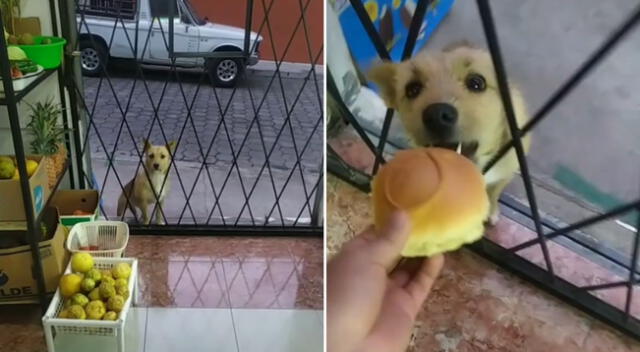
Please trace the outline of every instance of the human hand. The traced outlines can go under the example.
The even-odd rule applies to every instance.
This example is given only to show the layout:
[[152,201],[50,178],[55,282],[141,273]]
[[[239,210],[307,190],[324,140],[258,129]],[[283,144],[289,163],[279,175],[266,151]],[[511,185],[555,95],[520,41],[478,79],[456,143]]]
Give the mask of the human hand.
[[405,213],[394,213],[385,228],[376,232],[372,226],[344,245],[341,251],[327,265],[327,346],[329,352],[377,351],[386,352],[397,352],[406,351],[415,319],[441,270],[444,262],[444,257],[440,255],[425,259],[400,260],[400,253],[409,237],[409,221]]

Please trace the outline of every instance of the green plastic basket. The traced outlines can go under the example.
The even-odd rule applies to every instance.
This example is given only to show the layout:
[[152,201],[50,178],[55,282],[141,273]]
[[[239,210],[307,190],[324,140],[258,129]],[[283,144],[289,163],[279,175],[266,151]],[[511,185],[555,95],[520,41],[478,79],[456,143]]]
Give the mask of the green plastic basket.
[[[34,39],[35,45],[16,45],[24,51],[28,58],[45,69],[53,69],[59,67],[62,61],[63,49],[66,42],[65,38],[42,36],[35,36]],[[51,44],[40,44],[43,40],[47,38],[51,40]]]

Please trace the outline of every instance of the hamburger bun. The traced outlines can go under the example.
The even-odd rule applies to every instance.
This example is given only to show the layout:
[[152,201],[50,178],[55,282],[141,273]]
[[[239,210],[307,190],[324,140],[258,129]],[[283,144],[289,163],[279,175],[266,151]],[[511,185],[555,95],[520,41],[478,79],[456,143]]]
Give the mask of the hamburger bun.
[[489,212],[489,202],[483,177],[475,165],[468,159],[452,150],[440,148],[419,148],[397,152],[395,157],[382,167],[372,181],[372,197],[374,212],[374,221],[376,228],[385,227],[391,213],[398,210],[406,211],[411,221],[410,236],[401,254],[405,257],[415,257],[428,256],[458,249],[463,245],[481,239],[484,229],[484,222]]

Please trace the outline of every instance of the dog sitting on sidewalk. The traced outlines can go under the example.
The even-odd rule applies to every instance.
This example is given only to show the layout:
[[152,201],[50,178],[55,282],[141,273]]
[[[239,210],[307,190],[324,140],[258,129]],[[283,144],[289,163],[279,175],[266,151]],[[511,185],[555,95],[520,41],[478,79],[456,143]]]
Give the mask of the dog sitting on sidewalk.
[[151,222],[148,212],[148,207],[157,203],[157,206],[155,210],[156,224],[164,224],[163,217],[163,208],[164,200],[170,189],[170,182],[169,173],[173,154],[176,144],[175,142],[170,142],[166,145],[152,145],[145,139],[143,151],[144,157],[143,169],[142,167],[132,181],[126,184],[118,200],[117,216],[122,218],[127,208],[130,209],[137,219],[136,207],[141,211],[143,224],[147,225]]

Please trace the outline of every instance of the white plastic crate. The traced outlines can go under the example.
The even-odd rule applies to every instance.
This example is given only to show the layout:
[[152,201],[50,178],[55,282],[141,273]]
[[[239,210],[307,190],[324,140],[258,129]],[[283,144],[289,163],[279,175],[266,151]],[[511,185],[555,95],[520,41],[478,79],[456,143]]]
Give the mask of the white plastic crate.
[[[130,297],[126,300],[125,304],[116,321],[65,319],[56,318],[63,308],[64,300],[58,288],[42,320],[43,322],[48,352],[56,352],[55,347],[55,339],[61,335],[75,335],[109,337],[116,339],[118,348],[118,352],[124,352],[124,328],[130,306],[135,305],[135,300],[137,293],[138,270],[137,259],[131,258],[94,258],[95,267],[99,269],[110,269],[121,263],[127,263],[131,266],[132,270],[128,285],[129,287]],[[65,274],[72,272],[70,263],[65,272]]]
[[[127,245],[129,237],[129,229],[127,223],[116,221],[95,221],[91,222],[86,222],[75,224],[72,228],[67,239],[66,246],[71,253],[83,252],[87,252],[96,257],[112,257],[117,258],[122,256]],[[98,250],[91,250],[81,249],[81,247],[88,247],[91,246],[97,246]]]

